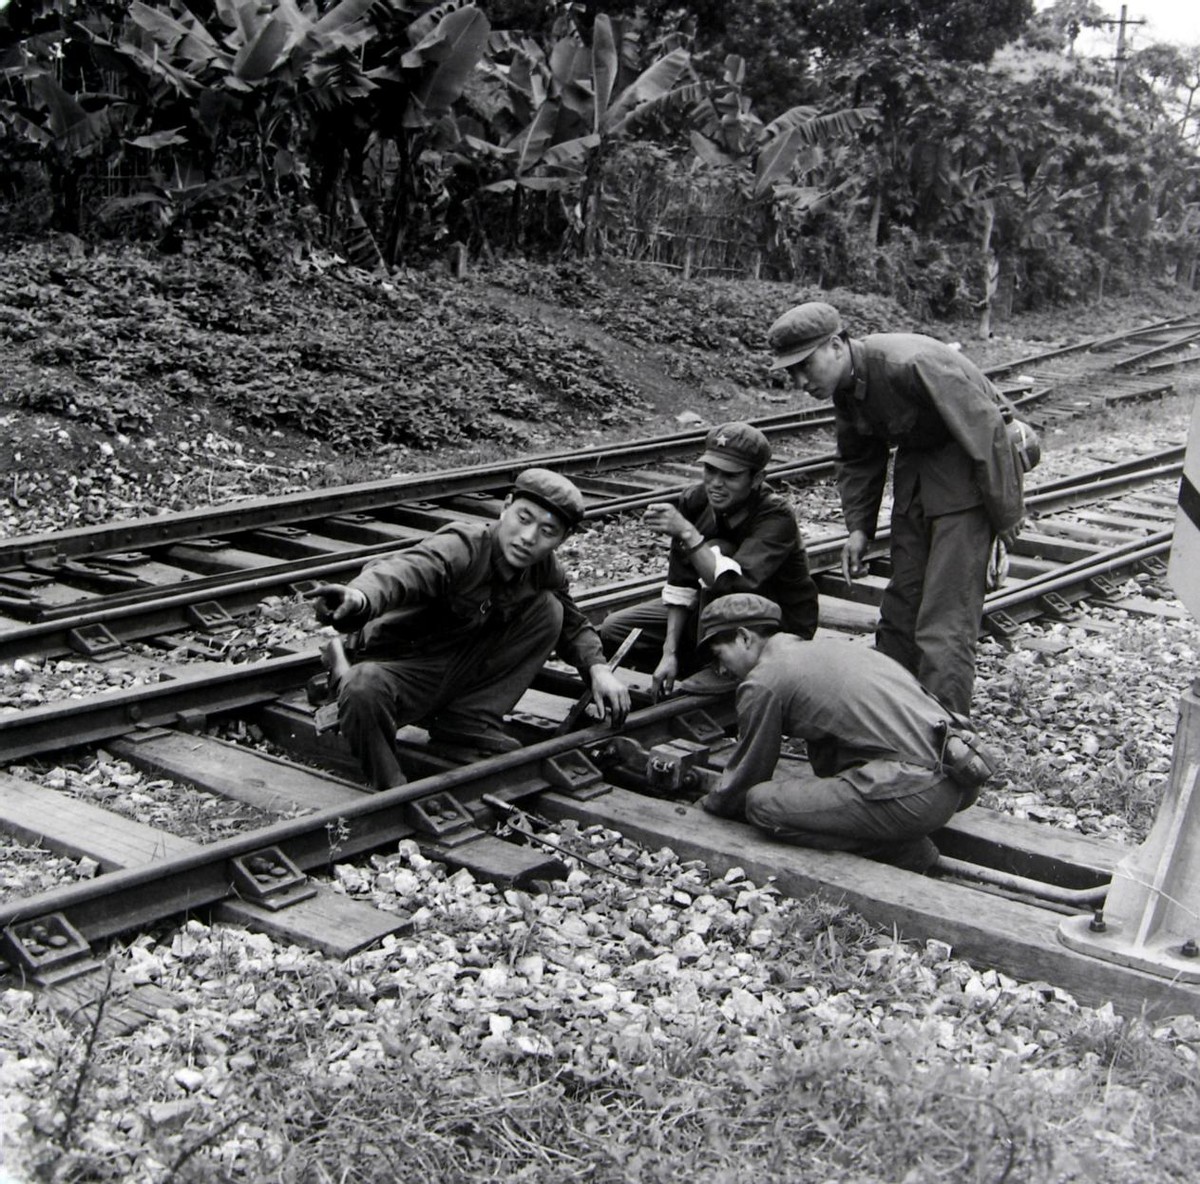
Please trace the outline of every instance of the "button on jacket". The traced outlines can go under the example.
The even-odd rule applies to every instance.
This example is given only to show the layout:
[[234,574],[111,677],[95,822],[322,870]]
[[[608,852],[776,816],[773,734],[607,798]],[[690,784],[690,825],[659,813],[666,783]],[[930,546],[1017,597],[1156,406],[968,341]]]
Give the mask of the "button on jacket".
[[[782,628],[808,638],[816,631],[818,619],[818,596],[792,508],[784,498],[764,485],[752,494],[749,501],[728,518],[713,511],[701,484],[686,489],[676,503],[681,513],[706,539],[723,540],[735,548],[731,557],[738,570],[723,570],[705,594],[710,599],[737,592],[753,592],[775,601],[783,612]],[[676,589],[698,589],[699,581],[679,542],[674,543],[670,552],[667,585]]]
[[556,556],[550,554],[528,569],[511,569],[494,543],[494,528],[486,524],[458,523],[443,527],[417,545],[397,555],[374,560],[349,585],[365,594],[369,608],[363,617],[345,622],[349,629],[361,628],[359,656],[374,659],[397,659],[416,654],[432,654],[468,645],[484,631],[499,628],[542,591],[549,591],[563,604],[564,618],[557,652],[582,673],[605,660],[598,635],[569,594],[567,578]]
[[838,458],[838,481],[847,530],[861,530],[873,538],[886,479],[890,443],[897,445],[893,490],[894,511],[904,514],[919,491],[927,518],[983,506],[996,533],[1010,528],[1022,518],[1023,508],[1020,478],[991,382],[969,359],[934,338],[913,334],[877,334],[849,341],[856,386],[834,396]]

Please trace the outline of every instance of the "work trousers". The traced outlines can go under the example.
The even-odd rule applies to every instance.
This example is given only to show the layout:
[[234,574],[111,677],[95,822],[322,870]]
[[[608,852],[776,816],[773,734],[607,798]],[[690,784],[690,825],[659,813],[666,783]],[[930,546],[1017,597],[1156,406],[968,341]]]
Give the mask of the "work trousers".
[[[819,777],[811,773],[757,784],[748,791],[744,812],[748,821],[778,839],[805,847],[884,855],[888,847],[920,839],[945,825],[961,805],[961,790],[949,777],[901,762],[878,759],[830,777]],[[866,797],[898,784],[911,791],[897,797]]]
[[394,737],[399,726],[435,717],[439,730],[469,734],[501,728],[504,714],[512,709],[556,646],[562,629],[563,605],[551,592],[543,592],[529,601],[518,614],[506,621],[496,619],[471,636],[469,643],[453,649],[390,660],[366,660],[351,666],[338,685],[339,722],[341,733],[360,762],[370,784],[378,791],[405,782],[396,754]]
[[962,715],[969,716],[975,675],[975,659],[986,587],[986,572],[993,534],[988,514],[982,507],[926,518],[918,492],[906,514],[893,514],[891,522],[891,552],[892,576],[882,600],[875,647],[901,663],[945,706]]
[[[612,656],[634,628],[640,628],[643,632],[623,663],[635,669],[654,670],[662,656],[662,648],[667,635],[668,606],[659,599],[616,611],[608,615],[601,624],[599,632],[606,654]],[[694,672],[702,666],[696,647],[696,633],[697,611],[692,611],[683,632],[677,652],[680,675],[686,675]]]

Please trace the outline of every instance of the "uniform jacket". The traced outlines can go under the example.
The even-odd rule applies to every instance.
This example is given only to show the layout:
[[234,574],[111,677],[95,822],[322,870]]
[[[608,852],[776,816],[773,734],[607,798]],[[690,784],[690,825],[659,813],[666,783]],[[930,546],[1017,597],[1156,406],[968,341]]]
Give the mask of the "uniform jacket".
[[[738,592],[753,592],[775,601],[783,612],[783,628],[806,638],[814,635],[818,620],[818,595],[794,515],[786,500],[763,485],[729,519],[714,512],[700,483],[685,490],[675,505],[706,539],[722,539],[734,548],[731,558],[740,570],[723,570],[705,594],[711,598]],[[667,583],[671,589],[698,589],[700,583],[683,547],[677,542],[671,547]]]
[[510,570],[494,544],[494,527],[480,523],[457,523],[444,526],[419,544],[393,556],[374,560],[349,585],[365,594],[369,608],[363,616],[344,622],[346,630],[361,629],[359,655],[383,659],[396,659],[415,654],[430,654],[471,644],[472,638],[486,629],[499,627],[542,591],[552,592],[563,605],[564,619],[557,652],[581,672],[605,661],[598,635],[569,594],[566,575],[553,553],[528,569]]
[[849,341],[855,386],[834,396],[838,459],[838,482],[847,528],[874,536],[888,467],[889,445],[897,445],[893,489],[894,512],[907,513],[918,490],[926,516],[937,516],[983,505],[996,532],[1011,528],[1023,517],[1021,478],[990,381],[970,360],[931,337],[912,334],[879,334]]
[[717,789],[706,795],[704,809],[730,818],[743,815],[746,792],[754,785],[773,779],[784,736],[806,740],[812,770],[821,777],[845,774],[867,761],[888,760],[896,765],[889,776],[874,775],[864,783],[865,795],[879,799],[904,796],[925,789],[932,779],[940,779],[938,726],[952,717],[899,663],[866,644],[832,638],[805,641],[782,632],[767,639],[757,664],[737,688],[738,740]]

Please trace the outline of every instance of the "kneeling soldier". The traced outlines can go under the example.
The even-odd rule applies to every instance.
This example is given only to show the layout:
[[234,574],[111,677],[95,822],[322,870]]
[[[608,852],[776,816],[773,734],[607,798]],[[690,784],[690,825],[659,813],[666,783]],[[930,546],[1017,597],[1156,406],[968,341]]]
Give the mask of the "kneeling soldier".
[[501,723],[555,649],[586,678],[598,707],[620,725],[629,709],[629,690],[607,667],[598,635],[570,596],[565,575],[553,552],[582,520],[585,500],[566,477],[535,467],[520,473],[496,523],[450,523],[413,548],[372,562],[348,585],[321,585],[311,592],[318,620],[344,632],[361,631],[354,664],[338,678],[339,728],[374,788],[384,789],[405,783],[394,746],[397,728],[423,720],[434,737],[493,753],[516,749],[519,745]]
[[[804,640],[781,631],[779,606],[755,594],[736,594],[715,599],[702,611],[700,642],[710,650],[716,667],[737,680],[738,743],[717,787],[700,802],[709,813],[746,820],[779,839],[807,847],[855,852],[912,870],[927,871],[939,855],[929,835],[976,798],[991,769],[991,757],[957,717],[923,689],[912,674],[893,659],[868,646],[837,639]],[[812,770],[774,779],[784,736],[805,739]]]

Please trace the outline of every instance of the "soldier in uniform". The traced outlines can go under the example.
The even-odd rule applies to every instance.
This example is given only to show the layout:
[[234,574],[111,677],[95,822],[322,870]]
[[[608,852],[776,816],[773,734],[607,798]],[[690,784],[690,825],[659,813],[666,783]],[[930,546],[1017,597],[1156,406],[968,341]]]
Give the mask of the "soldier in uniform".
[[918,334],[877,334],[858,339],[847,336],[836,308],[812,301],[792,308],[773,323],[767,337],[775,356],[772,369],[784,368],[813,398],[832,399],[836,423],[839,492],[849,536],[841,559],[845,581],[866,573],[865,552],[876,531],[892,445],[896,445],[891,518],[891,579],[882,600],[876,646],[915,673],[922,684],[955,712],[969,715],[975,674],[975,657],[993,538],[1011,547],[1023,522],[1021,475],[992,384],[974,364],[946,344]]
[[704,480],[686,489],[676,501],[650,504],[643,519],[648,527],[670,540],[667,580],[659,600],[613,613],[601,624],[601,636],[608,648],[615,649],[634,628],[641,628],[644,651],[654,663],[653,686],[655,695],[672,691],[678,676],[691,674],[699,665],[695,650],[695,627],[702,600],[739,591],[758,592],[779,604],[787,630],[811,638],[818,623],[818,597],[794,514],[786,500],[764,483],[764,471],[772,453],[766,435],[746,422],[729,422],[709,430],[700,460]]
[[566,577],[553,552],[584,518],[584,498],[566,477],[538,467],[519,474],[497,522],[448,524],[415,547],[369,563],[349,585],[322,584],[310,593],[319,622],[359,635],[354,662],[336,681],[340,729],[375,790],[405,783],[395,748],[395,731],[404,724],[423,720],[433,738],[490,753],[514,750],[520,744],[501,724],[554,649],[581,672],[598,706],[619,726],[629,709],[629,691],[607,666],[598,635],[569,595]]
[[[851,851],[914,871],[927,871],[940,854],[928,836],[974,800],[994,761],[963,724],[917,683],[912,674],[877,649],[858,642],[834,638],[805,641],[782,631],[779,607],[758,595],[734,594],[711,601],[702,612],[699,637],[720,670],[737,681],[738,742],[716,788],[700,801],[706,811],[724,817],[744,819],[782,841],[819,849]],[[775,777],[784,736],[805,740],[811,769]]]

